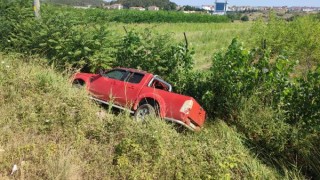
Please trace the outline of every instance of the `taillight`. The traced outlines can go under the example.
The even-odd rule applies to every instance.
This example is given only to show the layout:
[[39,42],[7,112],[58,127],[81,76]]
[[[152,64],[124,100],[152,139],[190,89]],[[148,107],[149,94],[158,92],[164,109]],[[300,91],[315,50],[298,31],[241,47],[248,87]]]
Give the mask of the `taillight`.
[[180,112],[185,114],[189,114],[191,109],[192,109],[193,105],[193,101],[191,100],[187,100],[187,102],[186,100],[180,109]]

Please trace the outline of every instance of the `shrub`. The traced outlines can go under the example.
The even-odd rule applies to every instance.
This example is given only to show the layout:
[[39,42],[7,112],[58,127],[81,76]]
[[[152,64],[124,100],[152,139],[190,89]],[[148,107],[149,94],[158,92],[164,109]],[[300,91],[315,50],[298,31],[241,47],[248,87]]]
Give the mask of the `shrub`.
[[21,1],[13,1],[5,0],[0,2],[0,49],[2,50],[6,48],[10,48],[11,43],[10,36],[16,34],[18,34],[20,30],[18,25],[32,20],[33,16],[31,6],[32,8],[32,4],[31,0]]
[[249,21],[249,17],[246,15],[245,15],[241,17],[241,21]]
[[37,20],[31,16],[21,16],[16,13],[20,11],[27,13],[33,12],[27,8],[27,4],[22,4],[25,6],[20,6],[19,3],[7,4],[14,9],[8,13],[2,14],[1,18],[7,19],[1,23],[11,30],[6,34],[6,29],[0,29],[3,39],[2,49],[20,52],[28,54],[39,54],[49,59],[49,63],[54,64],[61,69],[68,67],[73,67],[84,68],[93,71],[98,68],[108,68],[112,62],[110,55],[110,51],[112,51],[111,40],[109,31],[107,31],[106,26],[94,25],[88,25],[78,19],[71,12],[56,11],[52,10],[50,6],[43,6],[41,20]]
[[219,53],[214,56],[212,65],[210,72],[206,81],[208,81],[203,89],[200,90],[204,96],[202,97],[209,106],[205,107],[212,116],[227,117],[233,116],[236,117],[242,105],[242,98],[247,98],[253,95],[258,89],[258,93],[262,92],[266,93],[265,101],[276,106],[276,104],[280,102],[280,95],[291,82],[289,77],[289,73],[292,72],[294,64],[283,56],[279,56],[272,64],[271,62],[270,51],[266,50],[254,49],[250,51],[243,48],[242,44],[235,39],[234,39],[225,54]]
[[298,17],[293,20],[294,21],[288,22],[282,19],[277,18],[271,12],[269,20],[267,23],[261,20],[256,22],[252,30],[254,34],[253,38],[255,42],[255,46],[260,46],[261,41],[265,39],[268,47],[272,50],[272,54],[288,54],[293,61],[299,60],[304,67],[306,67],[305,71],[311,68],[316,62],[316,64],[320,62],[320,56],[319,52],[320,44],[316,37],[320,37],[319,33],[320,23],[316,16],[309,15],[309,16]]
[[243,133],[251,140],[249,141],[256,143],[260,147],[268,148],[263,151],[268,152],[269,158],[272,156],[282,156],[282,154],[288,153],[288,147],[291,140],[294,135],[292,135],[292,127],[286,122],[286,118],[283,112],[278,112],[271,107],[266,106],[261,100],[258,96],[253,96],[248,99],[244,100],[244,104],[242,109],[240,111],[239,119],[235,123],[240,127],[242,127],[238,129],[244,129]]
[[146,29],[140,33],[132,31],[128,32],[121,40],[116,47],[115,60],[115,66],[127,67],[140,69],[154,73],[163,77],[175,84],[187,73],[192,69],[193,65],[193,61],[192,57],[193,51],[189,51],[184,45],[180,44],[176,44],[172,43],[171,38],[168,34],[166,35],[156,34],[151,32],[150,29]]
[[[244,132],[253,142],[261,145],[266,148],[269,153],[274,154],[273,158],[279,156],[291,163],[298,163],[300,167],[307,167],[304,171],[311,171],[312,176],[319,177],[319,161],[312,160],[311,156],[318,157],[317,149],[320,147],[315,143],[320,131],[318,118],[320,110],[319,91],[319,68],[313,71],[309,71],[307,77],[296,77],[292,76],[295,63],[284,56],[272,57],[276,59],[271,59],[269,50],[261,50],[257,49],[250,51],[244,49],[235,38],[225,54],[218,54],[214,57],[210,75],[207,79],[207,88],[199,89],[204,94],[203,98],[207,101],[205,108],[212,115],[223,117],[231,123],[238,125],[240,130]],[[246,102],[252,98],[258,98],[258,100]],[[302,158],[293,159],[298,155]]]

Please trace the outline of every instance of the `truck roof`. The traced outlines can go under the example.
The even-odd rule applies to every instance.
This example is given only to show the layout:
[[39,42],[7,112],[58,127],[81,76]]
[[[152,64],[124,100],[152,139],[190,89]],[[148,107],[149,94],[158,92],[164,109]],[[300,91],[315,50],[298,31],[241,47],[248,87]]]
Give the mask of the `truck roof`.
[[145,71],[137,69],[129,68],[118,67],[114,69],[120,69],[133,72],[144,74],[152,74]]

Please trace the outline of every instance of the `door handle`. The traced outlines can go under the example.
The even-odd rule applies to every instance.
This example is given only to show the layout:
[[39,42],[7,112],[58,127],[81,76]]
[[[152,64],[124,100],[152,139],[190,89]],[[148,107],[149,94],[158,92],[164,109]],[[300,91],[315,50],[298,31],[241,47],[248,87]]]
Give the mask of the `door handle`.
[[128,86],[129,89],[134,89],[134,86]]

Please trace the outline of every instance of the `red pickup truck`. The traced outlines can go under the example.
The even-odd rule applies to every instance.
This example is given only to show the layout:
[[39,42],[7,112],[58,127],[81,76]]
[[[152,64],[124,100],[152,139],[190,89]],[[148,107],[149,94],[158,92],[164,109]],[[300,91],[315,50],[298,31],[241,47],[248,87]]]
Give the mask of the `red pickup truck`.
[[80,73],[76,73],[73,78],[73,84],[77,86],[85,86],[89,93],[91,98],[101,103],[107,104],[122,109],[127,110],[134,114],[136,119],[144,119],[146,115],[155,114],[166,120],[180,124],[192,130],[200,130],[204,123],[206,116],[205,110],[198,104],[194,98],[172,92],[172,86],[158,76],[147,72],[134,69],[124,68],[116,68],[105,72],[103,70],[98,74]]

